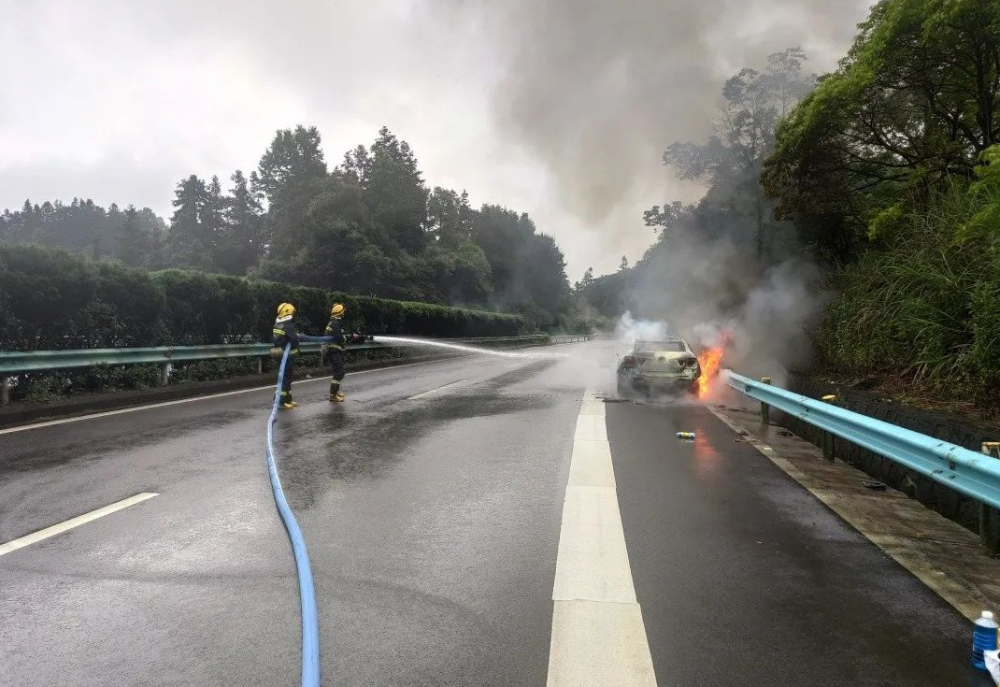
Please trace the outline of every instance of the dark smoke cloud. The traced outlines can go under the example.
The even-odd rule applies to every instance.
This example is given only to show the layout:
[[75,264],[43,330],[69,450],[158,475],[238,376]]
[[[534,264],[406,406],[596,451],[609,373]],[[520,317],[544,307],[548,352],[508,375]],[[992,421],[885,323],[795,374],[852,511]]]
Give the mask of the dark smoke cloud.
[[603,226],[609,248],[638,233],[646,246],[652,237],[641,228],[642,205],[677,199],[695,200],[701,192],[696,186],[677,183],[658,164],[663,147],[674,140],[700,139],[710,134],[722,81],[741,66],[761,63],[767,54],[800,45],[812,55],[811,68],[829,69],[846,48],[869,3],[863,0],[832,3],[827,0],[666,0],[611,1],[607,0],[455,0],[444,5],[452,22],[456,16],[485,30],[506,70],[493,95],[494,111],[500,133],[542,161],[554,180],[563,205],[588,223]]

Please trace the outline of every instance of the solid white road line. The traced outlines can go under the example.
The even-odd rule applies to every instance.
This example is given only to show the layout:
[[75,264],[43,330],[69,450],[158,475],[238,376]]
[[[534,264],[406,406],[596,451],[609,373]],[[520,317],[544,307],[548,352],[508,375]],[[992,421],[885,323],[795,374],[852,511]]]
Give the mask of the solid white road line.
[[[260,386],[176,400],[136,406],[120,409],[24,425],[0,430],[1,435],[100,418],[110,416],[214,399],[230,396],[251,393],[274,388],[274,384]],[[446,359],[426,361],[384,367],[348,373],[348,376],[352,376],[369,373],[403,368],[446,361],[452,359]],[[329,375],[300,380],[296,380],[294,384],[302,384],[330,379]]]
[[656,687],[656,679],[640,608],[636,599],[621,519],[605,418],[606,407],[588,391],[583,402],[577,424],[564,505],[553,593],[554,604],[547,687]]
[[141,493],[112,504],[97,509],[63,522],[43,529],[30,534],[0,545],[0,556],[1,556],[68,531],[85,524],[157,496],[157,493]]
[[460,380],[443,385],[407,398],[406,400],[415,400],[427,397],[435,394],[441,391],[464,383],[467,380]]

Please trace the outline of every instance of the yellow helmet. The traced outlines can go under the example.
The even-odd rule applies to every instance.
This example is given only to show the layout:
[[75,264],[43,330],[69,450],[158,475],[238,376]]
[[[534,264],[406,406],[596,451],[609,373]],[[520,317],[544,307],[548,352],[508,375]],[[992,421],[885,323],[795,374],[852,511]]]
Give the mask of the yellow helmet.
[[346,310],[344,305],[340,303],[335,303],[331,309],[331,316],[335,318],[340,318],[344,315]]
[[277,317],[289,317],[295,315],[295,308],[292,304],[288,303],[283,303],[278,306],[277,313]]

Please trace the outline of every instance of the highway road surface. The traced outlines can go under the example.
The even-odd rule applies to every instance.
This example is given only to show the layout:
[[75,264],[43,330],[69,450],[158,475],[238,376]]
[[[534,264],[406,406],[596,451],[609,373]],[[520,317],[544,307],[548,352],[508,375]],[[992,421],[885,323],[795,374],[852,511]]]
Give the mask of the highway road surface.
[[[966,665],[971,626],[952,608],[840,519],[699,404],[614,402],[614,346],[601,341],[543,349],[563,357],[518,359],[480,355],[347,375],[345,405],[328,404],[325,379],[295,384],[299,408],[281,415],[276,428],[278,462],[285,490],[308,541],[319,606],[323,685],[371,687],[692,686],[799,687],[803,685],[943,687],[984,684]],[[184,685],[295,686],[299,679],[300,623],[295,571],[286,535],[275,511],[264,460],[264,434],[272,392],[253,390],[0,433],[0,686],[9,687]],[[698,432],[694,443],[676,440],[678,430]]]

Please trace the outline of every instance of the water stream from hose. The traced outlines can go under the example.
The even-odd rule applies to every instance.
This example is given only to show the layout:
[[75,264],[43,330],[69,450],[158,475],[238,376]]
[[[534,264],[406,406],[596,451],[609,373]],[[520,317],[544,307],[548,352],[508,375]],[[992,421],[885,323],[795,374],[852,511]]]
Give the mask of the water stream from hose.
[[556,359],[569,357],[564,353],[540,352],[519,352],[481,347],[435,340],[405,337],[385,336],[376,336],[376,342],[390,343],[405,346],[419,346],[440,348],[473,354],[481,354],[507,358],[526,359]]

